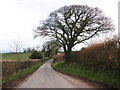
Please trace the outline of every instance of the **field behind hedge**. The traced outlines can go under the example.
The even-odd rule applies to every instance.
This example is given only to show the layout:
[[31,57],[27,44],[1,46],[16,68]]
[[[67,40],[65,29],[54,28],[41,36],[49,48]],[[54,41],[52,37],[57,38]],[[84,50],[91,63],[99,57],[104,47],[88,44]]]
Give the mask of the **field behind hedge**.
[[5,77],[13,75],[21,71],[22,70],[23,70],[29,67],[34,66],[34,65],[39,63],[44,60],[48,58],[38,59],[29,59],[29,57],[31,53],[19,53],[21,54],[15,53],[5,53],[3,54],[2,55],[2,60],[0,62],[2,65],[2,78],[6,78]]
[[21,54],[15,53],[3,53],[2,56],[2,60],[28,60],[31,53],[19,53]]

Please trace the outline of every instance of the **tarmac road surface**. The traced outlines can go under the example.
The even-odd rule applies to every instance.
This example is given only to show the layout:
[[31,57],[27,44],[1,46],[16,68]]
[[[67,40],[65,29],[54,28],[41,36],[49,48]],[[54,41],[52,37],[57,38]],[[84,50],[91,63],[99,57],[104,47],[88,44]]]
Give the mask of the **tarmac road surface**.
[[76,77],[70,77],[72,76],[62,74],[58,72],[53,69],[52,69],[51,65],[52,59],[48,61],[44,64],[37,70],[24,81],[17,87],[20,88],[101,88],[101,86],[94,84],[90,83],[90,81],[86,81],[78,79],[74,78]]

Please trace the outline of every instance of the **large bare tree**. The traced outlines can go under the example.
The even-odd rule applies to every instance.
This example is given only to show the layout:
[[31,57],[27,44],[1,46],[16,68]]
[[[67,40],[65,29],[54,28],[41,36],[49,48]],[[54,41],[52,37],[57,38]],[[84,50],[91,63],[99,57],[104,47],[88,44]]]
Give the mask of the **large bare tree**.
[[40,24],[40,25],[35,31],[34,29],[35,35],[35,37],[41,36],[48,37],[51,39],[55,39],[55,40],[59,41],[59,42],[62,46],[66,55],[66,61],[69,62],[71,58],[71,53],[72,49],[76,44],[84,42],[89,39],[94,37],[95,36],[100,34],[101,33],[105,33],[109,31],[114,30],[114,28],[111,19],[106,17],[105,16],[102,11],[98,8],[95,8],[82,5],[71,5],[69,6],[65,6],[51,13],[50,14],[48,18]]

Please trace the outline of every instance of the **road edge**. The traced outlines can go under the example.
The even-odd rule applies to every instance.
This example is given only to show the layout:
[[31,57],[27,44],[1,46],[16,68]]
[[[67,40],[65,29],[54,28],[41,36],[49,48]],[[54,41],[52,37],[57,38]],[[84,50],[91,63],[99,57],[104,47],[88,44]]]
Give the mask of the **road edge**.
[[107,89],[109,89],[120,90],[119,88],[117,88],[113,87],[108,84],[98,81],[92,80],[87,78],[71,75],[73,74],[69,74],[59,71],[52,66],[53,61],[51,64],[52,69],[54,70],[59,74],[60,73],[68,76],[76,79],[85,81],[86,82],[92,82],[90,83],[95,84]]

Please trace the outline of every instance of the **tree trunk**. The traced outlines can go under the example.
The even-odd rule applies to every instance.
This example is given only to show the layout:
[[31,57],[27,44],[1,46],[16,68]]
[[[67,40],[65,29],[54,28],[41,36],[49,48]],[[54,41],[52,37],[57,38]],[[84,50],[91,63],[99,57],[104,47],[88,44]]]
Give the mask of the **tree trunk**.
[[65,62],[68,63],[71,61],[71,52],[68,52],[68,50],[65,54]]
[[72,59],[71,54],[71,50],[72,52],[71,48],[68,48],[68,51],[65,52],[65,62],[67,63],[71,62]]

